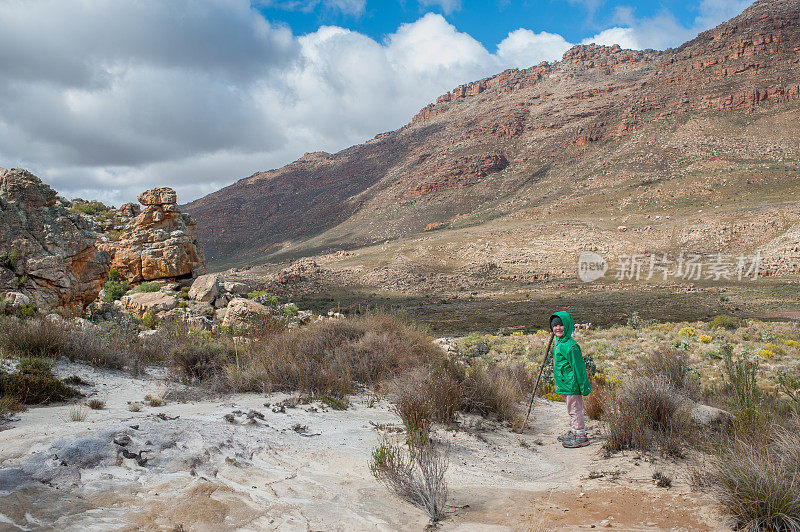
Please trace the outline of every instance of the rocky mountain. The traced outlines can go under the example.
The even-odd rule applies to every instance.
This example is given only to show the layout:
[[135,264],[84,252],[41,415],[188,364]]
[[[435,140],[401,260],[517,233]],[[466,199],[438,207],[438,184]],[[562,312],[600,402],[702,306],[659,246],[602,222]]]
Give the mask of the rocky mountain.
[[407,267],[421,272],[460,273],[466,268],[488,268],[509,276],[561,275],[573,269],[577,251],[588,249],[612,254],[691,249],[701,252],[750,252],[763,247],[776,271],[798,271],[799,243],[784,236],[799,232],[797,207],[800,122],[800,3],[796,0],[760,0],[738,16],[675,49],[635,51],[596,45],[576,45],[557,62],[540,64],[524,70],[514,69],[455,88],[420,111],[406,126],[335,154],[312,152],[283,168],[257,173],[185,206],[198,221],[198,235],[212,264],[219,265],[316,255],[358,249],[347,267],[379,282],[382,270]]

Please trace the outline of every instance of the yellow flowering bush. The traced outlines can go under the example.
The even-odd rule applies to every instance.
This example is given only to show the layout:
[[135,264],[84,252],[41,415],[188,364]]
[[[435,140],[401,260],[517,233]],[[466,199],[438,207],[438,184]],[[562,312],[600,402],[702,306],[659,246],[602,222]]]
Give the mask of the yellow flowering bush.
[[554,392],[550,392],[543,396],[546,399],[551,400],[549,401],[565,402],[565,399],[563,395]]
[[688,326],[681,329],[680,328],[679,335],[690,337],[695,337],[697,333],[696,329]]
[[775,343],[770,342],[765,345],[765,349],[771,351],[777,355],[781,355],[781,356],[785,354],[785,352],[783,348]]
[[775,352],[774,352],[770,350],[761,348],[756,351],[756,354],[762,358],[766,360],[772,360],[775,356]]
[[699,336],[699,341],[702,343],[708,344],[709,343],[712,341],[712,337],[710,335],[704,334]]
[[787,347],[798,348],[800,345],[797,341],[789,339],[790,340],[785,340],[784,343]]
[[618,380],[612,377],[600,372],[594,374],[594,378],[600,383],[604,385],[611,386],[615,386],[618,382]]

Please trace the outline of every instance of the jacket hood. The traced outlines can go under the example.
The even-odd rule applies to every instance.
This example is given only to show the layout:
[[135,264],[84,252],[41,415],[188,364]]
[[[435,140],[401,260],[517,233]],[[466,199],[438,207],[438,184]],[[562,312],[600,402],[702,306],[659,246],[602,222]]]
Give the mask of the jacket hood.
[[551,315],[548,322],[548,329],[550,323],[554,317],[558,316],[561,320],[565,330],[564,335],[560,338],[556,340],[560,342],[570,339],[573,332],[574,325],[574,321],[570,314],[566,311],[558,311]]

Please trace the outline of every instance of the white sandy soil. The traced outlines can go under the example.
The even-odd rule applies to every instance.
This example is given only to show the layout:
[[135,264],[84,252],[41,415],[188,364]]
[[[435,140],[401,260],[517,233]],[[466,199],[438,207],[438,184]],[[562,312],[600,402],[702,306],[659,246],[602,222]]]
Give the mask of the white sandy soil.
[[[145,405],[144,397],[181,389],[155,369],[142,378],[63,362],[55,368],[59,377],[76,374],[92,384],[79,389],[106,402],[104,410],[84,409],[85,421],[70,421],[71,405],[36,407],[22,413],[0,430],[0,530],[215,530],[424,530],[430,523],[425,512],[400,499],[372,477],[368,468],[370,453],[384,430],[401,426],[386,400],[375,403],[368,395],[352,397],[349,410],[334,411],[319,403],[300,404],[283,412],[272,410],[287,394],[245,394],[183,402],[168,399],[163,407]],[[513,433],[507,426],[466,415],[456,425],[437,429],[436,436],[450,445],[450,467],[447,474],[451,494],[446,519],[437,526],[443,530],[568,530],[600,528],[623,530],[725,530],[708,499],[689,489],[682,467],[668,461],[649,462],[631,454],[603,459],[597,425],[588,426],[595,441],[588,447],[568,451],[554,439],[568,428],[565,405],[537,399],[534,417],[524,435]],[[657,469],[673,477],[672,489],[655,488],[651,475]],[[146,461],[124,457],[141,452]],[[140,412],[129,411],[131,402],[140,406]]]

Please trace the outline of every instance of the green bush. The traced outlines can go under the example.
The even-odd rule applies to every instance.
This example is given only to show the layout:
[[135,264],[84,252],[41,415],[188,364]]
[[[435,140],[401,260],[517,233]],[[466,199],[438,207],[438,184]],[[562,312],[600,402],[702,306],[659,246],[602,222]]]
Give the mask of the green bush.
[[718,315],[711,320],[707,323],[707,327],[711,329],[724,328],[730,330],[737,329],[740,325],[741,321],[734,317],[726,315]]
[[32,375],[33,374],[51,374],[51,363],[39,358],[26,357],[20,360],[20,361],[17,365],[17,371],[22,374]]
[[24,306],[17,309],[13,311],[14,316],[21,319],[31,318],[37,315],[38,309],[35,304],[31,302]]
[[262,297],[267,299],[269,305],[273,306],[277,306],[279,302],[278,298],[272,294],[266,291],[262,290],[255,290],[247,294],[247,298],[252,300],[257,298]]
[[339,397],[328,395],[323,395],[320,400],[320,401],[328,406],[334,410],[347,410],[350,405],[349,397],[345,396]]
[[800,374],[783,371],[779,371],[777,375],[777,382],[782,392],[788,396],[792,402],[793,407],[797,413],[800,413]]
[[72,207],[68,210],[75,213],[79,213],[89,215],[95,215],[108,212],[114,208],[109,206],[108,206],[99,201],[94,200],[88,201],[79,198],[75,198],[72,203]]
[[155,329],[158,325],[158,321],[153,310],[151,309],[147,309],[142,316],[142,324],[146,327],[150,329]]
[[78,391],[57,380],[50,372],[24,373],[11,374],[0,371],[0,397],[9,397],[14,398],[23,404],[46,404],[56,401],[64,401],[73,397],[82,395]]
[[743,355],[734,355],[731,345],[726,345],[721,348],[723,360],[723,372],[724,382],[732,393],[732,404],[737,410],[750,409],[755,409],[760,401],[761,395],[757,385],[758,359],[749,359]]
[[145,282],[140,284],[133,289],[133,293],[147,293],[158,292],[162,287],[161,283],[153,281]]
[[21,255],[18,249],[11,249],[6,251],[0,252],[0,266],[2,266],[11,269],[15,268],[19,260]]
[[121,280],[121,276],[118,269],[113,267],[109,269],[108,276],[108,280],[111,281],[119,282]]
[[126,294],[130,287],[129,283],[111,280],[108,280],[104,285],[104,290],[105,294],[103,299],[107,304],[119,299]]

